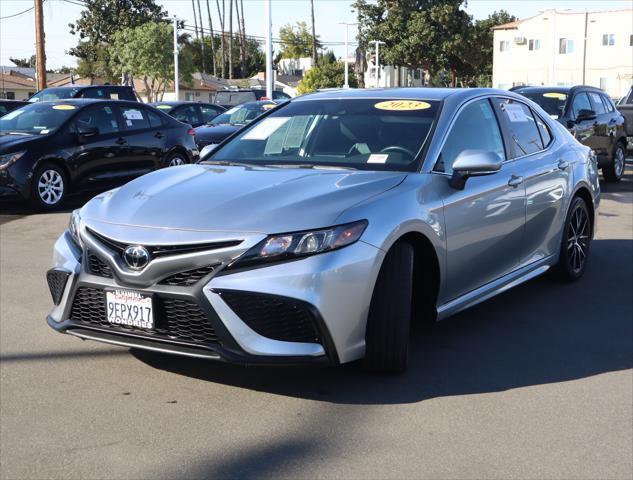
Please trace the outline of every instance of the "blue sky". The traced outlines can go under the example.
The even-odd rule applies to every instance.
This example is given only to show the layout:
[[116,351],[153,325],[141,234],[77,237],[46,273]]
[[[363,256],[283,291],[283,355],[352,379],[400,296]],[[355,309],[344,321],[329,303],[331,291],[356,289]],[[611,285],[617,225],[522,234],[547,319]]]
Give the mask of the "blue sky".
[[[470,0],[466,10],[476,18],[483,18],[496,10],[505,9],[519,18],[530,16],[545,8],[554,8],[577,10],[606,10],[630,8],[632,4],[630,0]],[[65,65],[75,65],[74,57],[67,56],[65,52],[77,43],[77,38],[69,33],[67,24],[78,18],[81,7],[62,0],[47,0],[44,5],[48,68],[55,68]],[[34,53],[34,18],[32,11],[13,18],[0,20],[0,64],[9,65],[9,57],[27,57]],[[343,42],[345,33],[343,26],[336,24],[342,21],[353,21],[355,16],[351,9],[351,1],[343,0],[315,0],[316,31],[324,42]],[[273,0],[273,35],[277,35],[279,28],[285,24],[310,19],[310,0]],[[248,34],[260,36],[264,34],[264,2],[260,0],[244,0],[246,28]],[[193,18],[190,0],[158,0],[171,15],[175,14],[193,24]],[[0,18],[14,14],[29,8],[33,5],[33,0],[0,0]],[[344,55],[344,46],[335,46],[334,50],[338,56]],[[205,0],[202,0],[203,10],[203,20],[206,26]],[[214,28],[218,28],[217,13],[214,17]],[[216,1],[211,0],[212,8]]]

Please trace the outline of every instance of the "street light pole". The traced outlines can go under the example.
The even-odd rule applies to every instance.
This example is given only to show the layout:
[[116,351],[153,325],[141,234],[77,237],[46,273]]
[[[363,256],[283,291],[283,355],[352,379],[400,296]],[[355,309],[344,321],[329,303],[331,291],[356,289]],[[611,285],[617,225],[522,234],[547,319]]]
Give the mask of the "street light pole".
[[174,84],[175,100],[179,102],[179,62],[178,39],[178,18],[174,15],[173,22],[173,26],[174,36],[173,40],[174,46]]
[[345,51],[344,68],[345,66],[344,75],[344,88],[348,89],[349,87],[348,61],[348,27],[354,25],[359,25],[354,22],[339,22],[339,24],[346,26],[345,37]]
[[272,23],[271,0],[266,0],[265,3],[266,43],[266,71],[265,75],[266,91],[266,98],[273,99],[273,84],[272,61]]
[[380,87],[379,81],[380,71],[379,48],[380,45],[386,43],[382,41],[375,40],[375,41],[370,42],[375,44],[375,49],[376,59],[375,63],[376,67],[376,88]]

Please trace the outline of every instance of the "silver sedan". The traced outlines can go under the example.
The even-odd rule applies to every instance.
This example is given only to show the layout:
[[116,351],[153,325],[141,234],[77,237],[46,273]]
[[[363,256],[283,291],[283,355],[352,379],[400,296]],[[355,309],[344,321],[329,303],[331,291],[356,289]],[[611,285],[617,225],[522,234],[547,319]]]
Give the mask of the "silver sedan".
[[224,142],[201,163],[156,171],[96,197],[72,214],[70,225],[55,245],[53,265],[47,276],[54,303],[47,323],[57,331],[111,344],[242,363],[345,363],[360,359],[373,371],[401,372],[406,368],[411,322],[436,322],[550,270],[570,281],[583,275],[596,226],[599,190],[596,156],[530,100],[507,91],[484,89],[422,89],[327,91],[298,98],[273,109]]

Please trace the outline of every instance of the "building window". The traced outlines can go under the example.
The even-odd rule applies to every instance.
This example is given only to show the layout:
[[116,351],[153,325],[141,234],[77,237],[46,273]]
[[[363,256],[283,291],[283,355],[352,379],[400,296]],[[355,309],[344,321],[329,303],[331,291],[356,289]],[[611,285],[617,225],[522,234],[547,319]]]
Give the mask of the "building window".
[[570,54],[574,52],[574,41],[570,39],[564,38],[560,38],[559,41],[559,54]]
[[509,51],[510,49],[510,41],[504,40],[502,41],[500,41],[500,50],[498,51],[502,52]]
[[415,69],[413,72],[413,78],[416,80],[420,80],[421,78],[421,69]]
[[540,39],[530,39],[528,43],[528,47],[530,51],[539,50],[540,50]]
[[6,92],[6,96],[5,98],[9,100],[15,100],[15,92],[9,91]]
[[630,46],[633,46],[633,34],[631,34],[630,37]]
[[615,35],[613,34],[604,34],[602,37],[602,45],[605,46],[613,46],[615,43]]

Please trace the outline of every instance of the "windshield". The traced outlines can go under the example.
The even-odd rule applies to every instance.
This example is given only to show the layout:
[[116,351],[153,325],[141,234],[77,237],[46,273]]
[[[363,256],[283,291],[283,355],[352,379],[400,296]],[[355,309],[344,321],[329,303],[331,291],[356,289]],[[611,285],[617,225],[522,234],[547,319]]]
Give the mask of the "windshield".
[[0,133],[48,134],[62,125],[77,109],[75,105],[61,104],[37,103],[39,104],[29,105],[13,111],[0,118]]
[[209,158],[209,162],[234,162],[277,166],[324,167],[341,167],[371,170],[388,170],[409,171],[416,170],[419,160],[418,156],[426,142],[438,111],[437,101],[357,99],[329,99],[325,100],[306,100],[288,103],[241,133]]
[[551,92],[544,91],[540,92],[517,92],[538,104],[541,108],[553,118],[556,119],[562,116],[567,99],[567,94],[560,92]]
[[246,104],[234,107],[215,117],[210,123],[212,125],[220,125],[224,124],[235,125],[244,125],[250,122],[266,111],[276,106],[275,104],[260,104],[254,103],[252,104]]
[[52,101],[62,99],[74,98],[77,93],[80,89],[80,86],[75,88],[48,88],[41,91],[29,98],[29,102],[48,101]]

